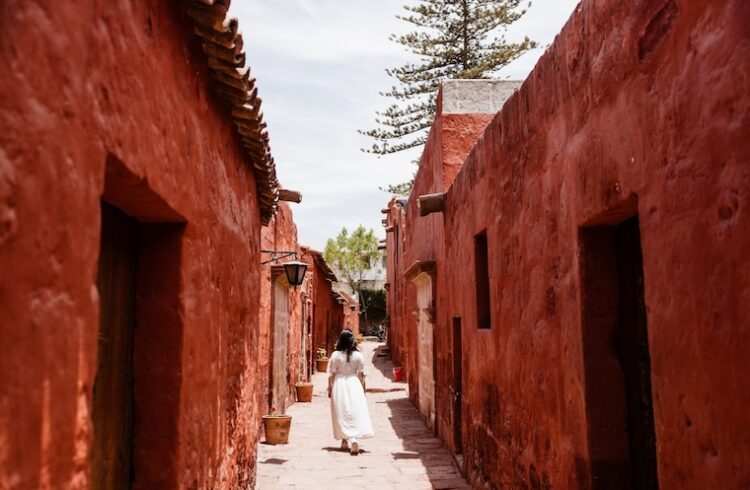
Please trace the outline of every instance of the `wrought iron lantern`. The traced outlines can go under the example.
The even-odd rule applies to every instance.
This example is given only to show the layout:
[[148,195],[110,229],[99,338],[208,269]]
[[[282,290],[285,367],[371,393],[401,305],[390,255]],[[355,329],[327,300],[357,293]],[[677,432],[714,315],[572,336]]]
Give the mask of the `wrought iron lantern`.
[[282,264],[288,281],[291,286],[297,286],[301,285],[304,281],[306,270],[309,264],[297,260],[288,262]]
[[283,266],[289,285],[294,287],[299,286],[304,282],[305,275],[308,264],[297,260],[297,252],[292,251],[260,250],[264,253],[267,253],[273,255],[271,259],[261,262],[261,265],[269,264],[286,257],[293,256],[295,260],[280,264]]

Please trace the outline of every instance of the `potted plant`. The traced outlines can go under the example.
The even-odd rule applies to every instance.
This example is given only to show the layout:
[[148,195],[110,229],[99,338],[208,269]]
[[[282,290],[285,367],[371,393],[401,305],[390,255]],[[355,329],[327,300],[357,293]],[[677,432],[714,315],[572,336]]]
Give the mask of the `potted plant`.
[[297,399],[298,402],[311,402],[313,395],[313,384],[309,382],[304,382],[300,381],[295,384]]
[[262,417],[263,421],[266,443],[275,445],[278,444],[288,444],[288,439],[292,417],[289,415],[276,413],[276,407],[272,407],[271,413]]
[[318,348],[316,352],[316,370],[319,372],[326,372],[328,365],[328,358],[326,349],[322,348]]

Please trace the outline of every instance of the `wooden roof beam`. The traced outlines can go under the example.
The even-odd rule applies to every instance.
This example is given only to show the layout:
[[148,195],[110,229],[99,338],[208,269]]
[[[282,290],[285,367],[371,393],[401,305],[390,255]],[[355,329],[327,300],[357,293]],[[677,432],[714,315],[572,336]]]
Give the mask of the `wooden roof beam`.
[[282,201],[300,203],[302,199],[302,195],[300,192],[286,189],[279,189],[278,193],[279,195],[279,200]]
[[445,208],[446,193],[426,194],[418,197],[417,203],[418,201],[419,214],[423,217],[433,213],[443,212]]

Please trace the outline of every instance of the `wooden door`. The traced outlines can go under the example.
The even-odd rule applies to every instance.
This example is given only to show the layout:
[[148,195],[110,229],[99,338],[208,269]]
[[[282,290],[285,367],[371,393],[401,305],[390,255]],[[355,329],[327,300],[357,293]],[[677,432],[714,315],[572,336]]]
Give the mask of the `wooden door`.
[[418,395],[419,409],[429,428],[435,430],[435,406],[434,393],[435,389],[433,356],[434,352],[434,327],[431,310],[433,304],[432,287],[432,279],[427,273],[421,273],[414,281],[417,288],[417,324],[418,346],[417,352],[418,368]]
[[616,224],[581,229],[583,302],[583,345],[591,487],[595,490],[657,490],[658,486],[656,448],[648,339],[647,318],[644,296],[644,275],[638,216]]
[[273,281],[273,306],[274,304],[273,327],[272,360],[271,367],[272,371],[271,378],[271,406],[281,413],[285,413],[289,378],[289,367],[288,354],[289,330],[288,289],[278,281]]
[[138,245],[138,223],[115,207],[102,202],[101,237],[97,282],[100,304],[97,369],[93,392],[93,415],[94,437],[91,455],[92,459],[92,489],[128,489],[133,479],[132,462],[133,398],[133,370],[132,359],[134,322],[135,280]]
[[306,324],[305,335],[307,340],[306,347],[306,364],[305,379],[310,380],[312,373],[312,366],[314,361],[312,326],[312,317],[308,312],[308,316],[306,320]]
[[301,306],[302,312],[300,320],[300,335],[299,368],[298,375],[300,381],[306,380],[307,372],[307,341],[306,322],[307,306],[306,299],[303,295],[301,302]]

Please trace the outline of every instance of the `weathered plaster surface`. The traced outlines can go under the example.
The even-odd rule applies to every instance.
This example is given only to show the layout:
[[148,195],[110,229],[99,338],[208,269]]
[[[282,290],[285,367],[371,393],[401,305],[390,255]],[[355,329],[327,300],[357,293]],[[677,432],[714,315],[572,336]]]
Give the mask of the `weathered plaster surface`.
[[442,115],[451,114],[495,114],[518,88],[522,85],[522,81],[516,80],[469,80],[464,79],[460,80],[446,80],[441,83],[441,111]]
[[88,451],[92,440],[91,405],[96,362],[99,300],[95,285],[99,245],[100,201],[105,185],[105,163],[116,162],[160,203],[157,207],[137,194],[113,199],[122,207],[135,210],[142,220],[183,220],[175,310],[182,326],[178,364],[167,366],[179,376],[179,392],[177,457],[167,465],[175,470],[136,474],[136,488],[237,488],[252,482],[259,418],[264,409],[258,394],[264,390],[259,355],[260,327],[258,323],[260,222],[255,184],[223,105],[212,94],[202,57],[180,2],[40,2],[10,2],[2,5],[0,63],[6,68],[0,78],[0,283],[0,346],[0,487],[11,489],[88,487]]
[[[750,371],[747,320],[750,316],[750,220],[747,212],[750,183],[750,84],[746,75],[750,70],[750,7],[743,1],[693,2],[674,0],[632,3],[584,1],[524,84],[487,126],[450,187],[443,217],[416,218],[411,206],[404,218],[392,204],[388,220],[406,231],[406,253],[413,259],[432,247],[437,261],[437,413],[439,434],[454,449],[449,387],[452,381],[451,322],[455,316],[463,320],[463,448],[468,476],[474,484],[491,488],[590,488],[580,307],[584,301],[579,265],[579,228],[589,225],[615,222],[636,211],[640,219],[660,489],[742,488],[750,479],[749,394],[745,387]],[[389,274],[394,353],[402,360],[414,355],[413,326],[406,320],[413,301],[390,272],[396,245],[388,233]],[[488,234],[493,328],[477,330],[472,238],[484,229]],[[433,191],[433,177],[419,170],[415,194]],[[428,142],[422,161],[435,151],[435,142]],[[446,121],[436,118],[432,137]],[[430,224],[440,218],[444,232]],[[416,365],[407,360],[412,379]]]
[[[261,335],[259,364],[267,379],[273,372],[271,364],[273,357],[272,346],[273,331],[278,320],[274,311],[286,313],[287,333],[281,341],[286,342],[286,360],[275,367],[286,371],[280,374],[286,394],[281,403],[272,403],[267,408],[275,408],[280,411],[294,403],[295,383],[305,378],[304,366],[306,362],[301,347],[303,331],[303,313],[307,316],[308,308],[303,312],[303,304],[311,295],[312,284],[309,275],[301,286],[291,287],[284,281],[285,275],[279,266],[285,262],[292,261],[295,257],[289,256],[263,266],[261,273],[260,316]],[[261,233],[261,249],[283,252],[296,252],[298,260],[303,254],[297,240],[297,231],[290,205],[280,202],[277,212],[268,225],[263,227]],[[279,295],[283,297],[283,304],[277,304],[274,295],[274,282],[279,282]],[[263,261],[270,260],[274,255],[263,252]],[[276,265],[276,272],[271,268]]]
[[328,354],[332,353],[342,327],[342,319],[343,311],[341,305],[334,299],[331,277],[332,272],[327,271],[324,266],[325,262],[320,252],[309,249],[303,249],[303,260],[309,264],[309,269],[312,273],[313,291],[313,309],[312,347],[314,353],[320,348],[324,348]]
[[[417,325],[419,317],[416,287],[404,278],[404,272],[417,261],[433,261],[442,256],[444,245],[443,240],[432,237],[443,237],[443,217],[437,213],[420,219],[416,199],[421,195],[445,191],[450,186],[462,163],[479,136],[493,117],[492,107],[498,110],[504,102],[498,97],[500,93],[510,94],[517,82],[496,83],[482,80],[449,82],[450,103],[454,111],[461,106],[460,100],[464,91],[476,101],[465,106],[479,111],[475,113],[445,113],[443,104],[448,96],[442,87],[439,95],[437,114],[421,157],[414,188],[408,199],[391,199],[386,222],[389,230],[386,237],[389,317],[391,325],[389,338],[394,360],[404,366],[410,389],[410,399],[418,405],[419,386],[417,346],[419,342]],[[480,95],[483,88],[492,94],[484,98]],[[435,283],[441,281],[439,272]]]

